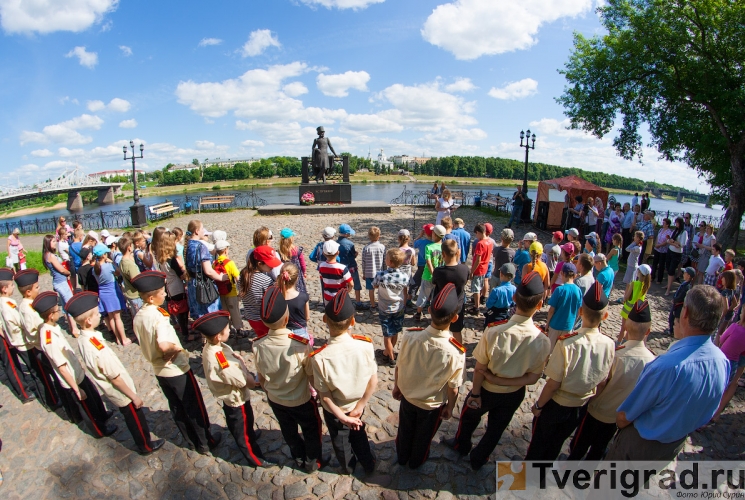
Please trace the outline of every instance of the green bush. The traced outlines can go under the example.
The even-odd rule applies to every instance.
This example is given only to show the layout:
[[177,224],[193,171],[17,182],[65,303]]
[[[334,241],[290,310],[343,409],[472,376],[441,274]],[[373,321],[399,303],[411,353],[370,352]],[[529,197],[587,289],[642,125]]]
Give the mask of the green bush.
[[219,191],[221,188],[221,186],[219,185],[213,185],[211,189],[215,191]]

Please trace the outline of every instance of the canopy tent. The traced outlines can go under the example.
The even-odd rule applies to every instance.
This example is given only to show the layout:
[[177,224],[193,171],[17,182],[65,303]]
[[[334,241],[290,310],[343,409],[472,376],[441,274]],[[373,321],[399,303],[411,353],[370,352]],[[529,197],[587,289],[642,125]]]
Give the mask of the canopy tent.
[[537,223],[541,215],[541,203],[544,202],[548,204],[546,219],[546,228],[551,229],[562,228],[563,219],[563,212],[566,207],[575,205],[574,197],[582,196],[584,201],[589,197],[599,197],[603,202],[603,206],[607,208],[609,193],[608,191],[576,176],[575,175],[560,178],[541,181],[538,185],[536,207],[533,220]]

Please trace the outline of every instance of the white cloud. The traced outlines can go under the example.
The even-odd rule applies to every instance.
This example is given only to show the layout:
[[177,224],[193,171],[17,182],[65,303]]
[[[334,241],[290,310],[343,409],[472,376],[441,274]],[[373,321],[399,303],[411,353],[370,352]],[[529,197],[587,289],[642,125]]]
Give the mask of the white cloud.
[[118,98],[113,98],[107,106],[103,101],[97,100],[87,101],[87,107],[90,112],[95,112],[106,109],[110,111],[119,112],[127,112],[131,108],[131,104],[126,100]]
[[106,104],[102,101],[98,100],[87,101],[87,109],[92,112],[96,112],[102,110],[106,108]]
[[84,155],[86,152],[82,149],[69,149],[65,147],[60,147],[58,150],[58,155],[61,157],[79,157]]
[[16,33],[29,32],[47,33],[58,31],[66,31],[79,32],[88,28],[93,24],[100,21],[105,14],[116,9],[118,5],[118,0],[1,0],[0,4],[0,23],[6,33]]
[[500,88],[493,87],[488,93],[491,97],[502,100],[515,100],[531,96],[537,94],[538,82],[530,78],[527,78],[522,80],[514,82],[511,82]]
[[259,30],[251,32],[248,41],[243,45],[242,50],[243,57],[252,57],[262,54],[268,47],[273,46],[278,48],[282,47],[277,37],[271,33],[271,31],[267,29]]
[[456,78],[455,82],[445,86],[445,90],[449,92],[457,93],[464,92],[469,92],[477,88],[472,82],[470,78]]
[[215,143],[210,141],[202,140],[198,140],[194,142],[197,149],[211,149],[215,147]]
[[308,93],[307,87],[301,82],[291,82],[283,87],[283,92],[292,97],[296,97]]
[[370,75],[365,71],[348,71],[344,73],[332,75],[319,74],[317,78],[317,86],[325,95],[335,97],[346,97],[350,88],[362,91],[367,91],[367,83],[370,79]]
[[120,128],[136,128],[138,124],[136,120],[137,119],[128,119],[120,122],[119,125]]
[[65,104],[68,102],[69,102],[76,105],[80,103],[78,101],[76,98],[72,98],[72,99],[68,96],[63,97],[65,98],[60,99],[60,104],[64,105]]
[[499,54],[528,48],[537,42],[536,36],[541,26],[565,17],[575,17],[590,11],[593,0],[537,0],[530,2],[516,2],[488,0],[455,0],[454,2],[443,4],[436,7],[425,22],[421,32],[424,39],[430,43],[453,53],[457,59],[470,60],[486,55]]
[[592,135],[581,130],[577,130],[569,129],[570,121],[568,118],[561,121],[549,118],[542,118],[541,120],[533,121],[529,123],[533,133],[540,135],[545,135],[551,137],[559,137],[571,141],[595,141],[598,139]]
[[214,46],[219,45],[223,43],[223,39],[213,38],[204,38],[199,42],[198,46],[201,47]]
[[38,150],[35,150],[30,153],[32,156],[39,157],[47,157],[52,156],[55,154],[53,152],[47,149],[42,149]]
[[90,69],[94,68],[98,62],[98,58],[97,53],[93,52],[87,52],[85,46],[77,46],[64,56],[68,58],[73,57],[78,57],[80,65],[84,66]]
[[342,121],[342,131],[357,134],[367,134],[384,133],[399,132],[403,131],[403,126],[398,123],[382,117],[376,114],[350,114]]
[[252,140],[246,140],[241,142],[242,147],[243,146],[250,147],[259,147],[259,148],[264,146],[264,144],[262,141]]
[[133,55],[133,52],[131,48],[127,46],[123,45],[120,45],[119,48],[122,52],[125,57],[128,57]]
[[384,2],[386,0],[300,0],[305,4],[313,6],[318,5],[323,6],[329,9],[333,8],[342,9],[348,9],[350,8],[356,10],[363,9],[373,4]]
[[475,103],[466,101],[461,97],[445,92],[439,88],[439,82],[410,86],[400,84],[394,84],[383,90],[378,97],[389,102],[395,108],[379,112],[380,116],[399,124],[423,131],[436,131],[474,125],[476,121],[472,114],[475,110]]
[[80,145],[92,142],[92,137],[82,135],[77,131],[87,129],[98,130],[104,122],[102,119],[94,115],[84,114],[80,116],[57,124],[45,126],[42,132],[23,131],[20,137],[22,146],[28,143],[45,143],[52,142],[71,145]]

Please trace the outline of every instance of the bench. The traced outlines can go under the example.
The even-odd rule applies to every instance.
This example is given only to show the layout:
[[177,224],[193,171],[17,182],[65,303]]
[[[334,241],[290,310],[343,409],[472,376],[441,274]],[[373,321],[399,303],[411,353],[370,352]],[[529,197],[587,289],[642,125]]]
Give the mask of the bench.
[[493,207],[497,211],[503,208],[506,212],[510,199],[496,195],[488,194],[480,200],[483,206]]
[[158,204],[149,206],[150,214],[155,218],[162,218],[167,216],[172,215],[176,212],[180,211],[180,207],[173,205],[173,202],[166,202]]
[[201,212],[202,206],[211,205],[217,205],[219,210],[221,207],[221,205],[229,205],[233,203],[235,196],[233,195],[219,195],[221,196],[200,197],[199,202],[198,212],[202,213]]

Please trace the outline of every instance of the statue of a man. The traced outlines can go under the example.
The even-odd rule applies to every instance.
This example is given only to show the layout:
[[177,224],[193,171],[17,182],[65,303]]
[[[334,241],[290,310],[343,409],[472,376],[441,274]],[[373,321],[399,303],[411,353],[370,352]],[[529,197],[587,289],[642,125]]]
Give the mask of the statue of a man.
[[330,149],[334,156],[337,156],[329,139],[325,137],[325,130],[323,126],[317,127],[317,132],[319,137],[315,139],[312,148],[312,152],[311,156],[312,160],[314,175],[318,184],[319,177],[324,184],[331,167],[329,160],[328,150]]

